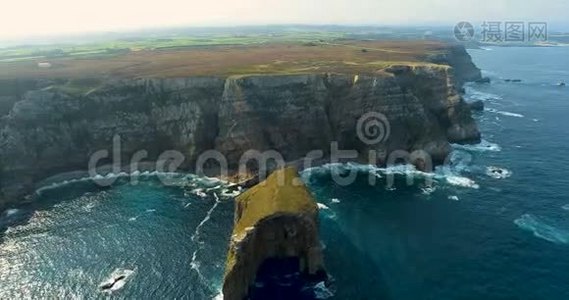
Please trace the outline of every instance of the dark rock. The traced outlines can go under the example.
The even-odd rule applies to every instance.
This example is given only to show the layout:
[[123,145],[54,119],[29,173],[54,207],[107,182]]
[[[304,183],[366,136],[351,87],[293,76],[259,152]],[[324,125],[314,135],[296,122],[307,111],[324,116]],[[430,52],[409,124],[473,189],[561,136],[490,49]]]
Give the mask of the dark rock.
[[479,101],[476,101],[468,103],[469,106],[472,111],[484,111],[484,106],[485,108],[484,102],[481,100],[477,100]]
[[480,79],[475,81],[475,83],[482,84],[487,84],[491,83],[491,79],[488,77],[484,77]]
[[[364,155],[370,150],[385,154],[380,159],[397,150],[426,150],[436,163],[442,163],[451,150],[450,143],[475,143],[480,140],[480,134],[468,105],[456,90],[462,80],[477,78],[479,73],[468,56],[460,57],[455,51],[444,58],[460,65],[453,67],[429,64],[395,65],[375,74],[314,74],[184,78],[152,79],[110,79],[103,82],[95,89],[81,95],[71,95],[55,89],[34,90],[28,83],[25,88],[12,90],[10,83],[0,83],[0,93],[6,100],[5,115],[0,124],[0,204],[16,201],[33,192],[38,182],[60,173],[86,170],[91,155],[98,150],[113,150],[113,136],[121,135],[120,166],[128,166],[133,155],[142,149],[148,152],[147,161],[156,161],[165,150],[178,150],[185,158],[180,170],[193,171],[200,154],[208,150],[215,150],[225,155],[232,174],[237,172],[241,156],[249,150],[276,150],[288,162],[300,160],[313,150],[321,150],[325,158],[330,155],[331,142],[337,142],[339,149],[355,150]],[[386,115],[391,131],[387,138],[370,146],[357,138],[357,121],[368,112],[377,112]],[[108,157],[102,164],[112,162]],[[457,73],[459,68],[468,74]]]
[[455,75],[454,75],[457,86],[461,86],[467,82],[474,82],[482,78],[481,71],[473,62],[470,56],[463,45],[456,45],[452,46],[449,46],[448,51],[434,55],[429,55],[426,60],[438,64],[442,64],[452,66]]

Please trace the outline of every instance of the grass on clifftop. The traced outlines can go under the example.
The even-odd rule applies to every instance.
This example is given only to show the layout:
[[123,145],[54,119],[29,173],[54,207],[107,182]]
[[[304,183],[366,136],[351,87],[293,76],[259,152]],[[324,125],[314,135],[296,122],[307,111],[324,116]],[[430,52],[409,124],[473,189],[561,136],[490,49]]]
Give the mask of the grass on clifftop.
[[[300,41],[287,41],[266,43],[224,44],[197,47],[145,48],[134,51],[130,50],[111,55],[81,56],[55,56],[49,59],[41,58],[19,61],[0,62],[0,79],[23,78],[57,78],[62,79],[119,77],[128,78],[153,77],[165,78],[199,76],[221,76],[263,74],[294,74],[335,72],[340,73],[373,73],[391,64],[422,64],[428,55],[444,52],[447,46],[439,42],[427,41],[358,41],[339,40],[335,41],[317,40],[312,42]],[[52,66],[42,68],[38,66],[38,62],[48,62]]]
[[234,227],[233,232],[233,236],[238,238],[243,237],[248,227],[252,227],[260,221],[267,217],[277,214],[287,213],[294,214],[316,214],[318,210],[317,204],[307,189],[298,176],[296,169],[292,168],[287,168],[276,171],[263,182],[247,191],[236,199],[236,205],[241,208],[241,215]]

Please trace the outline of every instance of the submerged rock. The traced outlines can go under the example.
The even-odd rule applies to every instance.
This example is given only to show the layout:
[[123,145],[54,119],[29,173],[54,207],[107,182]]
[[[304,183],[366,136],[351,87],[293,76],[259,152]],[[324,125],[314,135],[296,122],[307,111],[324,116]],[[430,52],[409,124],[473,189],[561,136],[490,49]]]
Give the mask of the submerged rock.
[[488,77],[484,77],[482,78],[481,78],[475,81],[476,83],[483,84],[487,84],[491,83],[491,79]]
[[123,288],[129,278],[134,272],[133,270],[121,269],[116,269],[110,276],[110,277],[100,284],[99,287],[103,292],[111,293],[119,290]]
[[468,103],[469,106],[472,111],[484,111],[484,102],[481,100],[477,100],[479,101],[476,101]]
[[265,299],[275,292],[292,297],[291,299],[310,299],[313,295],[304,288],[304,284],[312,281],[319,282],[326,279],[321,246],[318,236],[318,206],[307,189],[300,180],[294,167],[275,171],[268,179],[249,190],[236,199],[235,222],[228,253],[223,289],[224,299],[232,300],[253,299]]

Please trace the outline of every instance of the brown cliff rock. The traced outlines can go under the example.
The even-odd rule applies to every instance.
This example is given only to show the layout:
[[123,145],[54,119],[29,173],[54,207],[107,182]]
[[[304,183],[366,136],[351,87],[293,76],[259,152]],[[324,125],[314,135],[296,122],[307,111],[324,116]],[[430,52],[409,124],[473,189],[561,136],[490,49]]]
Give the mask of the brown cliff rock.
[[311,276],[324,272],[322,251],[318,236],[318,206],[299,178],[296,170],[292,168],[277,170],[263,182],[244,193],[236,199],[235,223],[228,253],[223,289],[224,300],[241,300],[247,298],[250,286],[254,283],[259,269],[263,262],[271,258],[282,258],[297,257],[300,265],[298,266],[301,273]]

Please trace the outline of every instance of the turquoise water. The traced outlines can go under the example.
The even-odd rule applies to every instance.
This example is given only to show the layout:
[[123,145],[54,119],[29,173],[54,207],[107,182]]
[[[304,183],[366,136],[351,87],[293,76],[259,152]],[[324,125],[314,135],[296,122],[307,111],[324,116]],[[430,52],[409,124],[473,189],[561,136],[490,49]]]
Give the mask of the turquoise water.
[[[489,51],[471,51],[474,61],[494,82],[489,85],[470,85],[467,89],[469,100],[481,99],[486,103],[487,111],[476,116],[487,147],[457,147],[459,163],[453,171],[475,181],[479,189],[460,187],[443,181],[435,183],[435,192],[421,190],[420,182],[409,188],[403,181],[394,192],[381,185],[371,188],[363,174],[357,184],[347,187],[336,186],[327,173],[311,177],[310,186],[320,200],[330,209],[322,221],[323,240],[327,243],[326,259],[337,281],[337,298],[345,299],[569,299],[569,174],[566,161],[569,152],[569,89],[553,86],[560,81],[569,82],[569,48],[496,48]],[[501,180],[488,175],[488,166],[507,170],[510,176]],[[502,79],[522,79],[523,83],[507,83]]]
[[[116,271],[127,270],[134,271],[118,294],[113,294],[120,298],[163,298],[210,299],[219,294],[224,268],[224,261],[233,218],[233,206],[231,199],[220,197],[216,200],[215,193],[221,194],[218,183],[201,181],[186,188],[178,187],[164,187],[156,177],[143,177],[136,186],[123,182],[110,189],[101,189],[88,182],[71,184],[51,190],[43,191],[38,203],[21,208],[11,216],[12,224],[4,234],[0,250],[0,299],[28,298],[79,298],[105,297],[98,286]],[[202,193],[194,191],[192,186],[214,189],[201,196],[195,195]]]
[[[394,188],[386,188],[385,171],[375,186],[369,186],[367,172],[363,167],[357,182],[347,187],[334,184],[330,174],[332,170],[348,171],[355,168],[330,166],[302,176],[321,204],[321,235],[335,299],[569,299],[569,170],[564,164],[569,148],[567,117],[569,110],[569,88],[555,87],[558,81],[569,81],[569,48],[496,48],[489,51],[476,50],[471,52],[475,62],[495,81],[489,85],[468,85],[466,98],[484,100],[488,111],[476,115],[485,139],[484,145],[456,148],[456,163],[450,172],[438,171],[433,187],[429,188],[419,176],[411,186],[407,185],[404,175],[398,175]],[[155,177],[149,176],[136,185],[128,184],[125,178],[111,189],[100,189],[87,182],[78,182],[43,191],[39,201],[4,213],[0,220],[0,299],[25,298],[105,298],[99,287],[113,272],[132,271],[123,288],[111,295],[117,298],[155,299],[159,298],[212,299],[219,294],[227,245],[233,219],[233,205],[218,183],[193,178],[180,178],[181,186],[163,187]],[[488,170],[493,167],[505,170],[503,178],[498,178]],[[520,83],[505,83],[506,78],[524,80]]]

